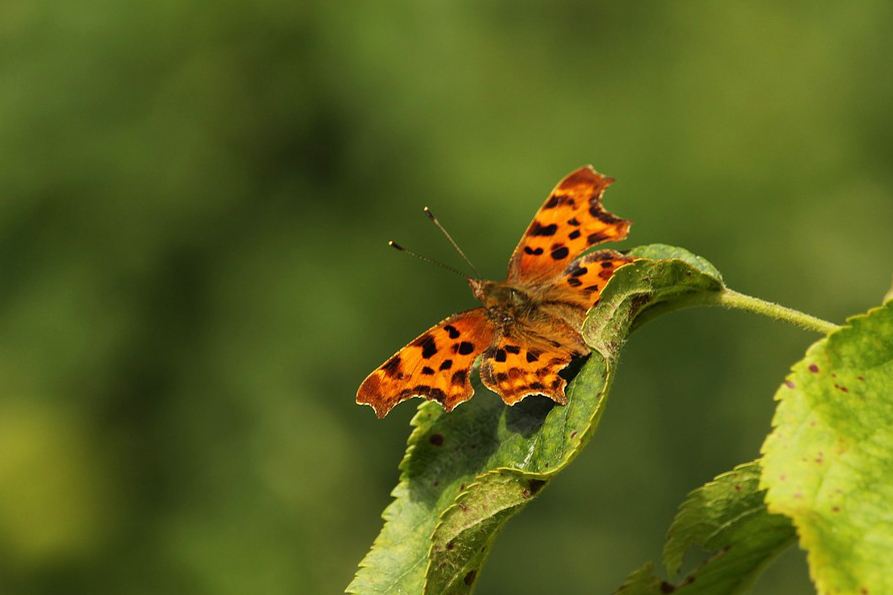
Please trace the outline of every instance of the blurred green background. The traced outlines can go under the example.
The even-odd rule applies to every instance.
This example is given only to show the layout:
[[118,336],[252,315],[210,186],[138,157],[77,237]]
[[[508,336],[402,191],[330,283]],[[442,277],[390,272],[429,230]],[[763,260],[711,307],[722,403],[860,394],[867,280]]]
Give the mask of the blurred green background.
[[[559,178],[586,162],[618,180],[606,197],[609,210],[636,221],[626,246],[657,242],[680,245],[713,261],[733,288],[837,322],[877,304],[890,285],[893,248],[893,5],[883,0],[852,2],[536,2],[294,1],[148,2],[5,0],[0,5],[0,589],[4,593],[329,593],[342,591],[379,529],[415,406],[405,403],[382,422],[353,399],[364,375],[429,325],[474,303],[464,281],[386,249],[387,238],[453,264],[459,259],[420,212],[431,206],[486,276],[502,280],[508,256],[539,205]],[[639,564],[657,557],[677,505],[687,492],[735,464],[755,459],[773,413],[772,393],[815,335],[739,312],[691,310],[663,318],[634,334],[627,346],[602,427],[585,453],[501,535],[477,589],[484,594],[609,593]],[[804,556],[793,548],[756,588],[761,593],[810,593]]]

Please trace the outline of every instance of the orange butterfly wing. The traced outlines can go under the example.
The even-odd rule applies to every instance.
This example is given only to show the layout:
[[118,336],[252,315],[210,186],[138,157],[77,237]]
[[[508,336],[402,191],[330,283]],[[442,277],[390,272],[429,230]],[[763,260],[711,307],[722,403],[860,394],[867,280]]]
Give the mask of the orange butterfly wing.
[[489,349],[484,352],[481,364],[481,377],[484,385],[501,396],[506,404],[513,405],[529,395],[543,394],[559,404],[566,404],[567,400],[564,391],[566,381],[559,376],[559,371],[568,365],[573,356],[588,355],[589,349],[580,341],[578,332],[574,338],[572,329],[562,321],[554,319],[551,324],[567,327],[558,333],[565,341],[544,338],[527,333],[517,333],[513,336],[500,336]]
[[513,253],[509,263],[508,281],[534,285],[540,284],[561,274],[572,260],[591,246],[608,241],[620,241],[626,237],[631,222],[617,217],[602,208],[601,199],[603,192],[614,180],[596,172],[592,166],[584,166],[565,177],[554,189],[536,215]]
[[440,402],[446,411],[450,411],[457,405],[471,398],[474,392],[469,379],[469,372],[475,360],[492,342],[495,330],[482,307],[456,314],[436,325],[415,339],[368,376],[359,387],[356,403],[372,405],[379,419],[383,417],[397,404],[407,399],[418,396]]
[[545,290],[544,308],[550,312],[549,306],[561,304],[580,308],[583,315],[598,302],[601,292],[616,269],[636,259],[612,250],[601,250],[586,255],[570,263],[559,278],[549,284]]

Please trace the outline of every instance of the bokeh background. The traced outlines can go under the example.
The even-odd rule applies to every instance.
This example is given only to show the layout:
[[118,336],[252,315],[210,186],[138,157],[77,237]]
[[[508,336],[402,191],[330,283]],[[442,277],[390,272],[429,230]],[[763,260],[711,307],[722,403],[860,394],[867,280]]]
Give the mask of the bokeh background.
[[[501,280],[510,251],[555,182],[586,162],[618,180],[606,196],[609,209],[636,222],[626,246],[657,242],[682,246],[715,262],[732,287],[837,322],[879,303],[893,272],[893,5],[884,0],[749,3],[529,1],[296,1],[148,2],[5,0],[0,7],[0,592],[152,594],[329,593],[342,591],[379,529],[415,407],[406,403],[381,422],[353,400],[362,377],[430,324],[474,302],[462,279],[386,249],[388,238],[458,266],[459,259],[420,212],[432,208],[486,276]],[[690,309],[641,328],[629,341],[600,431],[580,458],[501,535],[477,589],[487,594],[609,593],[638,565],[657,557],[677,505],[689,490],[757,454],[773,413],[772,394],[815,335],[739,312]],[[810,593],[804,557],[795,547],[756,586],[760,593]]]

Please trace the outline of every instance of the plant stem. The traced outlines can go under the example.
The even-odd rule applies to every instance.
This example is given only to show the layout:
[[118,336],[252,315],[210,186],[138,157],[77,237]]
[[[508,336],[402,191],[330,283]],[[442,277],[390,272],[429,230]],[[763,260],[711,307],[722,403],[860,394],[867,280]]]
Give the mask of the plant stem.
[[719,292],[707,292],[693,295],[687,299],[681,300],[685,306],[710,305],[744,310],[783,321],[820,334],[827,334],[842,327],[799,311],[757,298],[745,295],[729,289],[725,288]]

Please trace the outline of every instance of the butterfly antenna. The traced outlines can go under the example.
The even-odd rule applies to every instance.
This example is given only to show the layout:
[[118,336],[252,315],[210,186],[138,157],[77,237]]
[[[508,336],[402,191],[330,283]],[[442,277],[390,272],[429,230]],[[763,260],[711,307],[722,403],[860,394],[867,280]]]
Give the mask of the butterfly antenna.
[[389,241],[387,245],[399,251],[440,267],[452,272],[466,279],[468,278],[468,275],[448,265],[425,256],[419,254],[405,248],[393,241]]
[[481,278],[480,274],[468,258],[430,210],[427,206],[422,209],[428,217],[444,235],[469,266],[475,274],[477,279]]

